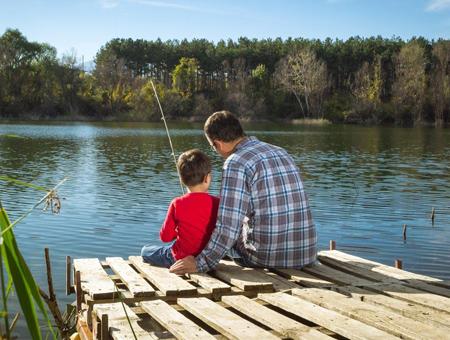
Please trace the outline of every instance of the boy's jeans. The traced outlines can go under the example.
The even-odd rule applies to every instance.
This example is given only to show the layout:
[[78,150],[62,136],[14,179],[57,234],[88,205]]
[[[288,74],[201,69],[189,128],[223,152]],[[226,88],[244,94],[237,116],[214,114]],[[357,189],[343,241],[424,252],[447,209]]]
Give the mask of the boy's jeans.
[[143,257],[143,261],[149,263],[153,265],[169,268],[174,262],[175,264],[175,259],[174,259],[171,251],[172,245],[161,246],[149,245],[144,246],[141,251],[141,256]]

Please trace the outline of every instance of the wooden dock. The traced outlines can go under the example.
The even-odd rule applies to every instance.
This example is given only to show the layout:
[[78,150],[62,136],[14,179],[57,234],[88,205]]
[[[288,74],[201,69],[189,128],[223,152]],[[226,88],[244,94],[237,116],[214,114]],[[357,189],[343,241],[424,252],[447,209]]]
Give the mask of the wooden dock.
[[76,292],[78,315],[78,333],[82,339],[302,339],[450,339],[450,282],[409,272],[334,250],[319,252],[319,264],[300,270],[286,269],[274,270],[242,268],[230,261],[222,261],[214,272],[206,274],[193,274],[183,277],[169,273],[167,269],[155,267],[142,262],[142,257],[132,255],[126,260],[118,257],[108,258],[104,261],[97,259],[73,259],[74,284],[72,284],[72,264],[69,258],[67,265],[67,292]]

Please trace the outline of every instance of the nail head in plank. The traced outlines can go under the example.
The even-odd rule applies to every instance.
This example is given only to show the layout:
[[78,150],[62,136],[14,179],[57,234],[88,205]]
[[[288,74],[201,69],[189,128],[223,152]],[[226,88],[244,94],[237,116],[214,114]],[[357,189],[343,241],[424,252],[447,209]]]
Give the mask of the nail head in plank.
[[333,339],[330,337],[320,332],[315,329],[302,324],[270,309],[264,306],[259,303],[244,296],[223,296],[222,299],[223,302],[246,315],[276,331],[282,335],[294,339]]
[[188,340],[195,339],[215,339],[215,337],[190,320],[167,303],[160,300],[141,302],[141,307],[154,319],[171,333],[178,339],[184,339]]
[[117,295],[117,290],[114,283],[102,267],[99,260],[96,258],[89,258],[87,259],[74,259],[74,267],[76,271],[80,271],[81,279],[82,277],[81,286],[82,290],[86,292],[92,299],[97,299],[112,298]]
[[398,339],[387,333],[376,328],[363,323],[322,307],[318,305],[284,293],[259,293],[258,298],[284,310],[299,316],[334,332],[350,339]]
[[267,339],[278,339],[278,337],[246,320],[206,298],[179,298],[177,301],[178,305],[182,306],[183,308],[203,321],[213,328],[227,337],[233,339],[252,339],[256,340]]
[[123,259],[119,257],[107,257],[106,260],[112,270],[119,276],[122,281],[127,287],[134,297],[138,297],[151,296],[155,295],[155,291],[153,287],[139,274],[131,267],[129,266],[128,262]]
[[130,256],[129,259],[132,264],[153,284],[162,292],[166,295],[175,295],[192,294],[198,291],[197,289],[185,280],[175,274],[169,272],[168,268],[156,267],[144,262],[141,256]]
[[406,317],[378,306],[372,305],[343,295],[336,292],[323,289],[311,288],[305,289],[293,289],[292,294],[303,299],[320,306],[337,312],[392,334],[392,335],[407,339],[423,339],[425,334],[429,338],[443,339],[447,334],[447,330],[440,328],[427,325],[423,323]]

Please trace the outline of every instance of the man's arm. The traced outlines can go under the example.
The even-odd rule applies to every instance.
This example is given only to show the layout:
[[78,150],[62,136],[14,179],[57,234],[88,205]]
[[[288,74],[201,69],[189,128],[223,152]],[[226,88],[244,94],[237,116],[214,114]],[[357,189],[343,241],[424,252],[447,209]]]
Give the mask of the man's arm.
[[227,251],[232,248],[239,236],[244,218],[249,206],[250,193],[246,183],[246,175],[244,166],[237,163],[230,162],[224,166],[222,177],[221,192],[217,223],[215,228],[208,243],[201,253],[196,258],[190,257],[178,261],[170,268],[171,272],[179,274],[190,272],[205,272],[215,267],[224,256]]

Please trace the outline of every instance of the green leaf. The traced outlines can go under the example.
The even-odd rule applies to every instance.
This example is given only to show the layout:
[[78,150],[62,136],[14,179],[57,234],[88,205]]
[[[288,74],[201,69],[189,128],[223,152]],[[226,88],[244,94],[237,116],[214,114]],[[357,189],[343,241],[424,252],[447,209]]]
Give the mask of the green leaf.
[[[8,277],[14,282],[15,290],[22,310],[26,320],[29,331],[33,339],[42,339],[42,336],[36,311],[35,304],[38,306],[48,324],[55,339],[56,337],[42,300],[39,294],[38,287],[17,245],[13,231],[10,227],[3,235],[3,244],[1,248],[2,258],[8,273]],[[0,210],[0,225],[2,230],[6,229],[10,226],[10,222],[6,212],[2,207]]]
[[7,176],[0,176],[0,180],[10,182],[15,184],[32,188],[37,190],[42,191],[48,192],[49,191],[47,188],[30,183],[25,182],[15,179],[11,178]]

